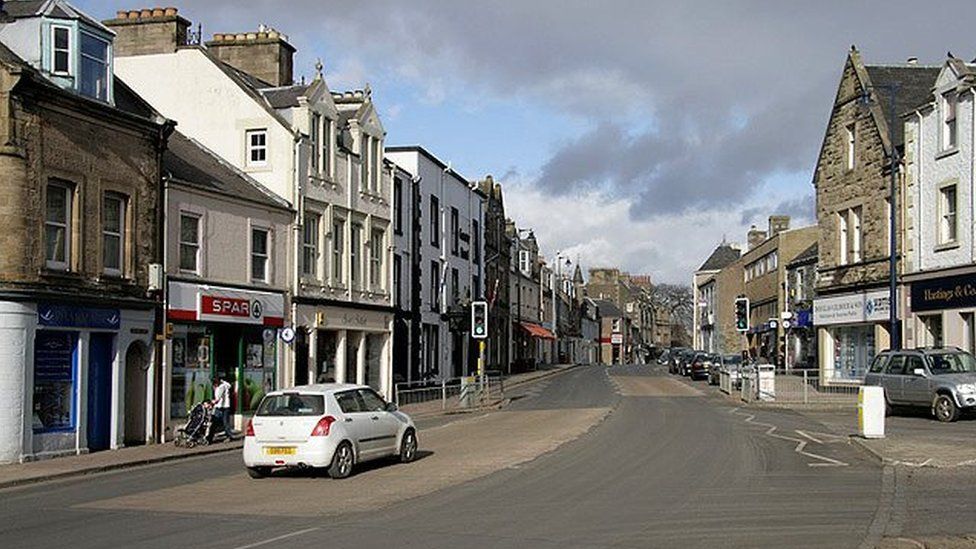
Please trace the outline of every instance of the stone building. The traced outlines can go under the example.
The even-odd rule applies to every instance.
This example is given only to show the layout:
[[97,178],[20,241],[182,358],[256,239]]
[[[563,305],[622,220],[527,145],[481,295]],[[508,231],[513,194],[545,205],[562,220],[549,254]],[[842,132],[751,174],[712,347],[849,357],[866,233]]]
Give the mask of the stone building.
[[[859,382],[875,351],[889,347],[888,313],[890,180],[889,157],[903,148],[903,124],[899,115],[926,100],[940,68],[909,63],[900,65],[868,65],[862,61],[860,52],[853,48],[846,57],[813,177],[816,196],[816,215],[821,232],[818,245],[819,261],[813,322],[818,329],[820,373],[827,382]],[[897,86],[894,110],[888,105],[892,86]],[[892,131],[893,143],[889,139],[889,125]]]
[[628,349],[632,347],[630,319],[617,307],[615,303],[607,299],[592,299],[598,310],[600,331],[599,340],[599,362],[606,365],[615,365],[632,363],[628,355]]
[[818,244],[814,243],[786,264],[785,288],[787,297],[786,310],[792,316],[784,326],[787,336],[786,366],[790,368],[798,368],[813,369],[817,368],[817,335],[813,325],[813,301],[815,294],[816,272],[818,257]]
[[943,66],[929,95],[914,109],[905,115],[905,139],[906,187],[904,240],[905,254],[903,280],[907,291],[903,309],[904,342],[907,347],[953,345],[974,353],[976,346],[976,247],[972,229],[976,213],[974,209],[976,166],[976,143],[974,139],[974,126],[976,83],[976,64],[950,57]]
[[490,175],[478,183],[480,190],[487,198],[485,204],[485,224],[483,228],[485,255],[485,277],[484,297],[489,305],[489,334],[486,350],[486,369],[502,371],[510,375],[512,366],[510,361],[512,312],[510,275],[511,271],[512,238],[506,229],[506,220],[502,185],[496,181]]
[[[726,342],[724,337],[727,333],[726,327],[734,324],[734,299],[739,296],[720,282],[718,275],[721,271],[739,259],[741,252],[737,247],[723,241],[712,253],[694,274],[692,284],[694,309],[693,320],[693,348],[713,353],[732,353],[731,347],[735,347],[733,340]],[[742,285],[735,285],[737,289]]]
[[113,74],[113,32],[64,1],[0,2],[0,302],[0,463],[95,451],[153,441],[160,431],[153,405],[159,398],[158,371],[154,365],[162,291],[158,268],[162,261],[161,156],[173,126]]
[[532,231],[518,228],[512,220],[506,220],[506,231],[512,243],[512,260],[510,270],[510,285],[511,305],[513,309],[511,339],[512,350],[510,354],[514,370],[519,371],[530,369],[545,361],[544,351],[555,338],[554,334],[542,324],[545,320],[543,275],[538,244]]

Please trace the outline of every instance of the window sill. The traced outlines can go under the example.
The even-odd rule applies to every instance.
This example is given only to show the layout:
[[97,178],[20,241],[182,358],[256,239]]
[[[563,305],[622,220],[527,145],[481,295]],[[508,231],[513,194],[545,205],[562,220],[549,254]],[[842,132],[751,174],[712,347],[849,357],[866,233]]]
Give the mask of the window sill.
[[933,250],[935,252],[940,252],[957,249],[961,246],[958,240],[948,242],[936,245]]
[[954,147],[943,150],[935,154],[935,159],[938,160],[952,156],[959,152],[958,146],[954,146]]
[[269,164],[249,164],[244,166],[244,173],[254,173],[273,172],[273,167]]

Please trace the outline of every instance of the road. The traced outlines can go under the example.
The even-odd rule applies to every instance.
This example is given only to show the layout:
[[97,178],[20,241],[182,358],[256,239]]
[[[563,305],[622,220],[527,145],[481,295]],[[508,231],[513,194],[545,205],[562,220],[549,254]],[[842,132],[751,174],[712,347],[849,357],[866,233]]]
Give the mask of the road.
[[858,547],[863,541],[875,542],[891,517],[892,489],[881,468],[847,441],[821,432],[821,425],[794,413],[740,409],[701,386],[674,379],[655,367],[631,366],[612,368],[582,367],[513,392],[516,398],[504,412],[420,423],[420,439],[435,449],[411,465],[382,464],[366,467],[344,482],[318,476],[285,475],[260,481],[246,479],[236,452],[0,492],[0,534],[4,547],[166,547],[183,546],[229,548],[272,547],[552,547]]

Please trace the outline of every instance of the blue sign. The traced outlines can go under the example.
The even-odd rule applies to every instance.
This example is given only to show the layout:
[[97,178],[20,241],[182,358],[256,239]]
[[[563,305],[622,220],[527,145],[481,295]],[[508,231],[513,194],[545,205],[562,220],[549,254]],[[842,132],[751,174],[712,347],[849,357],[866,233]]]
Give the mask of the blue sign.
[[813,327],[813,315],[812,310],[798,310],[795,317],[796,319],[795,327]]
[[38,320],[40,325],[52,327],[87,328],[97,329],[118,330],[120,326],[120,310],[114,309],[83,307],[38,303]]

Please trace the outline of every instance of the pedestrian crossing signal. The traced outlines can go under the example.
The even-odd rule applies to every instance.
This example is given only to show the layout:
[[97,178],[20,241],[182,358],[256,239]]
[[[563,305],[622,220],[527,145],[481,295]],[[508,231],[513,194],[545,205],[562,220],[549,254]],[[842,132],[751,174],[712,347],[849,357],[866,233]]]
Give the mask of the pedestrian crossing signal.
[[736,331],[746,333],[749,329],[750,304],[748,297],[740,297],[735,299],[735,315]]
[[488,335],[488,306],[486,301],[474,301],[471,305],[471,337],[475,339],[486,339]]

